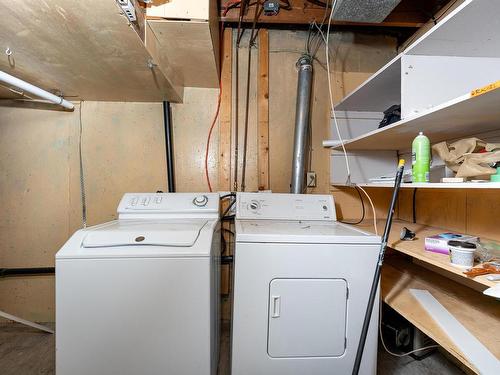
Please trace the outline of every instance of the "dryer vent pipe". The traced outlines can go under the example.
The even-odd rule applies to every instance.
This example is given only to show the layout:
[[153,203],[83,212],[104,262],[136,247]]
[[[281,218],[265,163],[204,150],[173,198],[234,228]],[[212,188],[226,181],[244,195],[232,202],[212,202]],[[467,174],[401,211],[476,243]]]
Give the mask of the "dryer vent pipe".
[[292,169],[291,193],[299,194],[303,193],[305,189],[307,156],[308,134],[310,118],[310,109],[311,93],[313,73],[312,61],[309,55],[302,55],[297,62],[298,78],[295,127],[294,146]]

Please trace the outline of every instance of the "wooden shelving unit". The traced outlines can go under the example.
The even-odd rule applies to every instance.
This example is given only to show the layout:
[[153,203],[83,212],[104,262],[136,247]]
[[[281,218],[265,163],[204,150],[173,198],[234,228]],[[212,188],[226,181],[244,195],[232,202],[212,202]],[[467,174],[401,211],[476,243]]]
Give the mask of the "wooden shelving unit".
[[[412,141],[421,130],[434,143],[485,134],[500,130],[500,73],[498,69],[500,62],[500,39],[496,30],[500,30],[500,2],[485,0],[465,0],[429,30],[342,100],[336,107],[339,129],[345,141],[345,149],[352,153],[353,165],[363,155],[366,161],[367,152],[371,152],[376,160],[376,151],[407,152],[411,147]],[[383,128],[377,129],[384,111],[393,105],[401,105],[401,120]],[[403,187],[436,188],[499,188],[500,185],[484,184],[442,184],[408,185]],[[332,169],[345,167],[345,162],[339,158],[334,158],[334,152],[342,149],[337,139],[332,139],[326,143],[332,145]],[[371,184],[364,180],[362,186],[377,187],[389,187],[393,184]],[[332,122],[332,138],[338,134]],[[367,180],[370,176],[370,171],[361,171]],[[387,172],[395,167],[387,161]],[[338,179],[332,179],[332,184],[338,183]]]
[[[458,282],[480,291],[495,285],[495,282],[489,281],[484,275],[473,278],[469,278],[463,274],[463,270],[452,265],[451,264],[447,255],[426,251],[424,245],[424,239],[426,237],[450,231],[446,229],[410,223],[402,220],[394,220],[391,232],[389,239],[388,246],[398,252],[408,255],[417,260],[423,265],[431,267],[435,271],[441,273]],[[412,241],[403,241],[399,239],[400,232],[403,227],[407,227],[416,233],[416,238]],[[359,227],[366,231],[373,232],[373,223],[368,221],[362,223]],[[382,232],[385,221],[379,220],[377,224],[379,232]]]
[[498,334],[500,318],[500,310],[498,306],[498,301],[457,283],[450,282],[443,276],[429,272],[424,268],[418,266],[400,256],[388,256],[383,268],[381,285],[382,297],[385,302],[431,338],[472,371],[478,373],[474,367],[451,341],[445,332],[437,325],[429,314],[419,304],[409,291],[411,289],[422,289],[427,290],[488,349],[498,358],[500,358],[500,348]]

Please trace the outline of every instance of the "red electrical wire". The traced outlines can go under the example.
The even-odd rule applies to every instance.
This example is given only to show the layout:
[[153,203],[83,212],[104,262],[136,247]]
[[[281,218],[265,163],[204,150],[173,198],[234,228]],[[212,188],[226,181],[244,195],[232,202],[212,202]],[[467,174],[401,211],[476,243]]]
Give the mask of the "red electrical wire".
[[[217,121],[218,116],[219,116],[221,100],[222,92],[222,80],[220,76],[219,83],[219,92],[216,110],[213,120],[210,127],[207,139],[204,164],[205,168],[205,173],[207,184],[208,184],[209,192],[213,192],[210,180],[208,168],[208,157],[210,146],[210,142],[213,130]],[[222,46],[224,27],[224,23],[221,23],[221,27],[220,44]]]
[[208,157],[210,145],[210,141],[213,130],[217,121],[220,109],[221,100],[222,88],[222,83],[220,79],[219,90],[219,92],[216,112],[213,119],[209,132],[207,140],[205,156],[205,172],[207,184],[208,184],[209,192],[212,192],[212,188],[209,175],[208,168]]

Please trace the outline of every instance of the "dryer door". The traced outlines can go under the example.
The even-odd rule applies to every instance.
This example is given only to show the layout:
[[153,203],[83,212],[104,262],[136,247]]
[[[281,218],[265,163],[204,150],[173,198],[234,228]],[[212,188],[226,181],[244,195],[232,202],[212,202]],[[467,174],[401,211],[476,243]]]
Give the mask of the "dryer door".
[[343,355],[345,351],[346,333],[347,282],[343,279],[273,279],[270,284],[269,295],[268,354],[275,358],[298,357],[337,357]]

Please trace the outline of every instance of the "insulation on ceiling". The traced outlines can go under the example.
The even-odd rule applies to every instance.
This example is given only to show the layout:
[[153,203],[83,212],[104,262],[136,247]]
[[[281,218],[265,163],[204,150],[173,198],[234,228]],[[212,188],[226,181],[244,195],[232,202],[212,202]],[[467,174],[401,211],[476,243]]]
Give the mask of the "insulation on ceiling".
[[364,22],[379,23],[383,21],[402,0],[337,0],[337,4],[333,19],[338,20],[356,22]]

